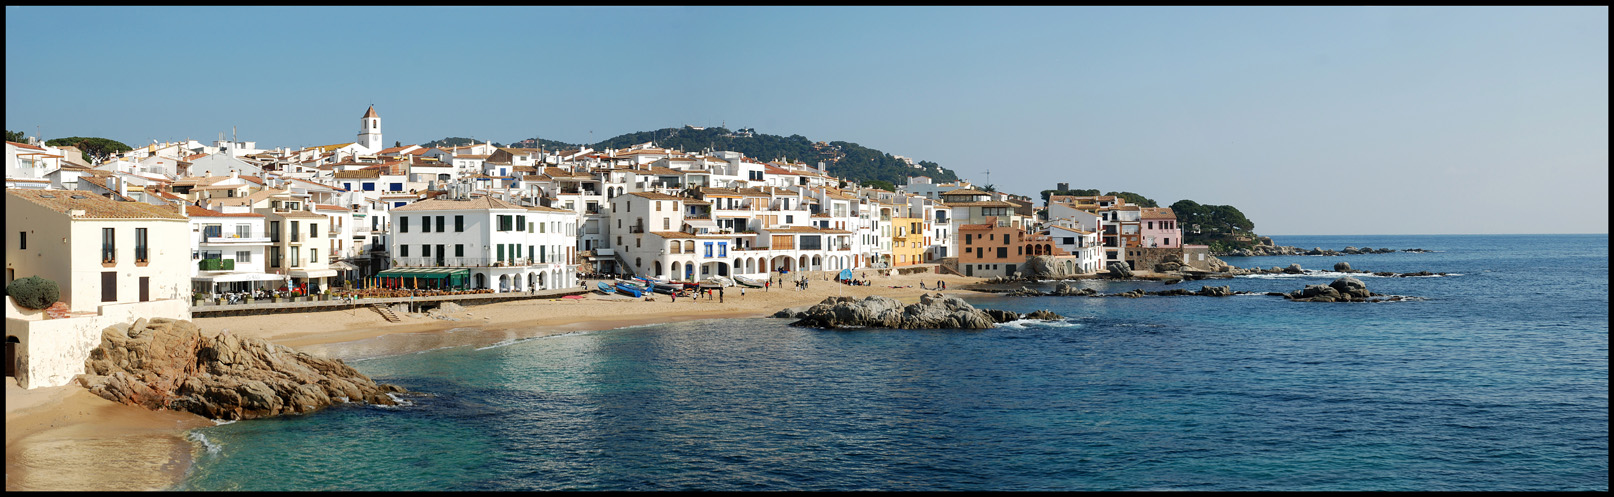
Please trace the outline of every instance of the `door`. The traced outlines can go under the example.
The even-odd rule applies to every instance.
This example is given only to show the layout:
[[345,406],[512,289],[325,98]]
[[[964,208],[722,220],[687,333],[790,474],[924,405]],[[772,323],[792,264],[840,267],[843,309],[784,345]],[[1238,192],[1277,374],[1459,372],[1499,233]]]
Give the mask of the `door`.
[[139,277],[139,302],[146,302],[150,301],[149,286],[149,277]]
[[973,264],[969,264],[965,265],[965,270],[966,276],[973,277]]
[[446,258],[445,255],[445,245],[441,244],[437,244],[435,248],[436,265],[440,267],[445,265]]
[[16,377],[16,347],[19,342],[16,337],[7,336],[5,343],[4,352],[5,356],[4,361],[4,376],[12,377]]
[[103,272],[101,284],[102,286],[102,302],[114,302],[117,300],[116,277],[116,272]]

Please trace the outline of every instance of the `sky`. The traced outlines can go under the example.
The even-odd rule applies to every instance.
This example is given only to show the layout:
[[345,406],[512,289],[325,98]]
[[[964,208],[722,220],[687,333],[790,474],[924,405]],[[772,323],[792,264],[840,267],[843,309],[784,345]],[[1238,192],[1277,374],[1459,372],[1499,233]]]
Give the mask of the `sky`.
[[44,137],[99,136],[137,145],[190,138],[210,143],[222,132],[269,149],[354,142],[365,108],[375,105],[386,142],[419,143],[455,135],[505,143],[533,137],[586,144],[630,132],[688,125],[755,128],[760,133],[846,141],[945,166],[973,182],[1032,197],[1062,181],[1078,188],[1136,192],[1167,206],[1181,199],[1238,207],[1263,235],[1608,233],[1608,7],[1575,7],[85,7],[7,6],[6,13],[6,129]]

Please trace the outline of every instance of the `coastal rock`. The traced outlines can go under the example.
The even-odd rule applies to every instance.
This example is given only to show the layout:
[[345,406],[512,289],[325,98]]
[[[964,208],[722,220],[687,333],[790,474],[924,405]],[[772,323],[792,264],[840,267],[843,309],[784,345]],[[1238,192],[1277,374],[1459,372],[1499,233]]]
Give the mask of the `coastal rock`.
[[1014,321],[1020,319],[1020,315],[1012,311],[988,309],[983,309],[983,311],[991,318],[994,323],[1004,323]]
[[1023,315],[1021,319],[1050,320],[1060,320],[1064,318],[1061,316],[1048,310],[1038,310]]
[[802,312],[802,317],[791,325],[831,329],[871,327],[883,328],[912,329],[950,328],[959,329],[987,329],[995,326],[995,320],[987,312],[973,307],[962,299],[937,293],[922,295],[919,303],[904,306],[895,299],[879,296],[870,296],[859,299],[851,297],[830,297]]
[[1164,261],[1155,265],[1153,269],[1156,272],[1164,273],[1165,272],[1174,272],[1182,270],[1184,266],[1180,261]]
[[1066,270],[1065,265],[1059,263],[1053,256],[1031,256],[1021,268],[1022,278],[1033,280],[1050,279],[1060,279],[1075,276],[1075,274]]
[[1079,288],[1075,285],[1067,283],[1060,283],[1055,289],[1052,295],[1065,296],[1091,296],[1097,294],[1096,290],[1089,288]]
[[397,404],[387,393],[405,392],[398,386],[379,384],[336,359],[319,358],[256,338],[242,339],[226,331],[209,339],[190,321],[156,318],[149,321],[139,320],[128,326],[110,326],[103,331],[103,343],[91,352],[79,382],[98,396],[117,402],[150,408],[186,411],[215,419],[247,419],[316,411],[341,399],[383,405]]
[[1234,293],[1228,285],[1214,287],[1210,286],[1203,286],[1197,293],[1198,295],[1220,297],[1232,296]]
[[1373,294],[1368,291],[1364,283],[1355,278],[1346,276],[1335,280],[1328,285],[1308,285],[1302,289],[1284,294],[1284,298],[1295,301],[1318,302],[1366,302]]
[[1304,274],[1304,269],[1298,264],[1293,264],[1281,270],[1284,274]]
[[1129,266],[1123,262],[1112,262],[1106,267],[1109,273],[1112,277],[1121,278],[1132,278],[1134,275]]
[[1006,294],[1008,296],[1015,296],[1019,297],[1028,296],[1041,296],[1045,294],[1042,292],[1023,286],[1019,289],[1011,291]]
[[1346,273],[1355,272],[1351,266],[1348,262],[1341,261],[1334,265],[1334,271],[1339,272],[1344,272]]

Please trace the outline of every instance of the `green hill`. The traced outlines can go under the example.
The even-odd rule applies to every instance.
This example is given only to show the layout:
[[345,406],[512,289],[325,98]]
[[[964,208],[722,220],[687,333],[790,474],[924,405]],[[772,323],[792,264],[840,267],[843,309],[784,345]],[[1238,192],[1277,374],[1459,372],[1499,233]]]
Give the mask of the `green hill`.
[[[906,183],[909,176],[929,176],[936,182],[957,181],[955,172],[930,161],[918,161],[919,168],[912,167],[888,153],[845,141],[815,142],[801,135],[781,136],[756,133],[754,129],[729,130],[721,127],[696,128],[682,127],[624,134],[588,146],[597,150],[612,148],[620,149],[652,141],[659,147],[678,149],[688,152],[717,151],[735,151],[760,161],[782,160],[803,162],[814,166],[823,161],[829,174],[850,181],[861,182],[879,180],[899,185]],[[575,147],[575,145],[543,140],[545,147]],[[516,146],[522,143],[532,143],[533,138],[516,142]]]

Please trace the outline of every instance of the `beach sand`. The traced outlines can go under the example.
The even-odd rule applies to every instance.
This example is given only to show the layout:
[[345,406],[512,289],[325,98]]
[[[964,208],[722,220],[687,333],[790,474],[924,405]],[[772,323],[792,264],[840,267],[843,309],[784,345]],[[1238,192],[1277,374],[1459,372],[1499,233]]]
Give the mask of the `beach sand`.
[[[456,346],[483,346],[514,339],[678,321],[769,316],[781,309],[811,305],[831,296],[887,295],[907,303],[935,290],[920,289],[945,280],[950,295],[975,293],[957,288],[983,279],[926,273],[888,277],[857,270],[858,278],[868,273],[872,286],[852,287],[825,280],[830,272],[812,273],[808,290],[797,291],[793,284],[775,285],[770,290],[730,287],[724,290],[723,301],[679,298],[675,303],[667,295],[655,294],[653,301],[592,293],[586,298],[513,301],[467,307],[464,312],[448,314],[457,321],[402,315],[400,323],[391,323],[369,308],[321,312],[202,318],[193,320],[209,336],[226,330],[241,337],[257,337],[316,355],[347,360],[392,355]],[[211,425],[211,421],[189,413],[157,412],[104,400],[75,385],[24,391],[8,380],[6,403],[7,490],[141,490],[170,488],[181,481],[196,448],[184,438],[186,430]]]

